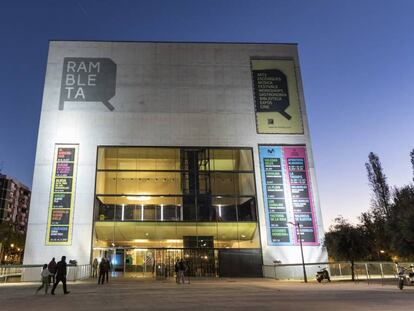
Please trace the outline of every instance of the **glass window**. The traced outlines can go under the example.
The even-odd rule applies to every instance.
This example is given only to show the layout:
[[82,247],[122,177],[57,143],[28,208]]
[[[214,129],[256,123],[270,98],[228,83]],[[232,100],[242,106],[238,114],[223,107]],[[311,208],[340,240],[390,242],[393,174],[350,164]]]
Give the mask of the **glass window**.
[[255,187],[254,174],[252,173],[237,173],[239,174],[235,174],[235,182],[237,190],[238,195],[249,195],[254,196],[255,194]]
[[238,208],[237,206],[238,214],[238,221],[255,221],[257,220],[256,209],[255,201],[254,197],[250,197],[246,198],[240,198],[238,201]]
[[212,197],[209,195],[201,195],[197,196],[197,220],[200,221],[216,221],[216,213],[215,209],[212,205]]
[[222,222],[226,222],[226,221],[230,222],[237,221],[237,206],[236,202],[237,202],[235,198],[230,198],[214,197],[212,201],[212,205],[215,209],[216,213],[215,212],[217,221]]
[[235,169],[239,171],[253,171],[253,163],[252,154],[251,150],[241,149],[239,150],[235,150]]
[[154,247],[180,248],[191,246],[197,248],[256,248],[260,246],[257,224],[255,183],[252,150],[247,148],[169,147],[99,147],[98,151],[96,185],[96,200],[95,218],[97,222],[95,227],[96,241],[95,245],[110,246],[113,240],[117,246],[149,248]]
[[120,170],[136,170],[137,168],[137,149],[135,148],[119,148],[118,151],[118,165],[117,169]]
[[236,195],[235,180],[234,181],[235,175],[234,173],[211,173],[210,175],[211,187],[211,193],[214,195]]
[[211,149],[210,152],[210,169],[214,171],[233,171],[235,170],[235,166],[234,151],[233,149]]
[[187,221],[193,221],[197,220],[197,215],[195,201],[195,196],[193,195],[185,195],[187,196],[183,196],[182,211],[182,220]]
[[118,169],[117,165],[118,163],[118,150],[119,148],[106,147],[102,147],[98,149],[98,166],[97,164],[98,169],[106,169],[104,170]]

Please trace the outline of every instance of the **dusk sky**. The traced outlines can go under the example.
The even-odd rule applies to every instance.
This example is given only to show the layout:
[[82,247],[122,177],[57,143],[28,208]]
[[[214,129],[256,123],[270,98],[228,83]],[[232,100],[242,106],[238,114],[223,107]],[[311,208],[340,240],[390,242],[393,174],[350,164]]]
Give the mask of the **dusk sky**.
[[353,221],[364,211],[369,208],[370,194],[364,166],[369,152],[373,151],[379,155],[391,186],[408,184],[413,178],[408,154],[414,146],[414,0],[381,1],[331,0],[296,1],[292,0],[210,1],[153,0],[149,1],[13,1],[1,0],[0,5],[0,91],[0,165],[3,173],[14,177],[31,186],[49,40],[165,41],[298,43],[306,104],[308,113],[325,228],[329,226],[338,213]]

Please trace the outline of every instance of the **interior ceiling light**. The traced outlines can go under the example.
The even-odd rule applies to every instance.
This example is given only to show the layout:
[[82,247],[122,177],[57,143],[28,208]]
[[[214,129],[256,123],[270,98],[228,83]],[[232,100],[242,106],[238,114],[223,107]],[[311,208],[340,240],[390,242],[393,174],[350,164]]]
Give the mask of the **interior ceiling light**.
[[151,199],[151,197],[147,196],[127,196],[127,199],[131,201],[147,201]]

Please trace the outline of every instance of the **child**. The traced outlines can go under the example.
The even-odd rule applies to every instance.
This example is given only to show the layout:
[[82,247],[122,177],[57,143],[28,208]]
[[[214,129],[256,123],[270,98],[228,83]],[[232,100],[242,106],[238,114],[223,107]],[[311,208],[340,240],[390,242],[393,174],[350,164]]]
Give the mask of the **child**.
[[46,264],[44,264],[43,267],[41,274],[42,284],[36,291],[36,295],[44,286],[45,288],[45,294],[47,294],[49,285],[49,278],[51,274],[48,269],[48,265]]

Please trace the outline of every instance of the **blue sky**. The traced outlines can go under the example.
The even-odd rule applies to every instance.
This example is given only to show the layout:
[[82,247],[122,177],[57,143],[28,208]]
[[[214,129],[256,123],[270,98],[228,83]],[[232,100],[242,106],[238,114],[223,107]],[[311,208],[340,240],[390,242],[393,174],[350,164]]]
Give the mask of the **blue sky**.
[[302,75],[325,226],[326,228],[339,213],[352,220],[369,207],[370,194],[366,179],[364,164],[370,151],[376,152],[380,157],[391,185],[407,184],[412,178],[408,152],[414,147],[414,104],[414,0],[381,1],[329,0],[297,1],[292,0],[210,1],[159,0],[147,1],[35,1],[1,0],[0,5],[0,91],[0,167],[3,162],[3,172],[31,185],[49,39],[155,41],[273,42],[294,42],[299,44]]

